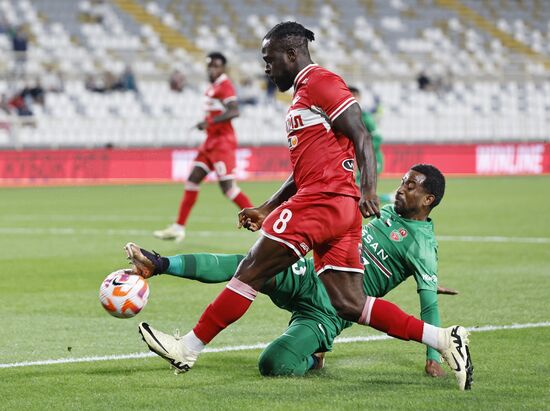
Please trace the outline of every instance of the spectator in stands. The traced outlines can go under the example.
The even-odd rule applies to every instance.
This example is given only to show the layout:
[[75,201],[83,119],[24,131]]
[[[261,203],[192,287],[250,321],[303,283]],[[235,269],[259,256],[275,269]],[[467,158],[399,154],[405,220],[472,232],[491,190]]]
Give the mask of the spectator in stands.
[[18,26],[12,36],[12,49],[15,55],[15,63],[14,72],[15,76],[22,75],[25,73],[26,59],[27,59],[28,39],[23,26]]
[[9,34],[11,30],[11,26],[8,21],[7,21],[3,15],[0,15],[0,34]]
[[36,79],[35,83],[31,85],[26,85],[24,89],[20,93],[25,100],[27,107],[31,108],[34,103],[44,105],[45,99],[45,92],[41,84],[40,79]]
[[169,84],[170,90],[174,91],[175,92],[183,92],[186,86],[186,79],[184,75],[180,70],[176,69],[171,73],[169,80]]
[[433,86],[432,82],[430,78],[425,71],[422,71],[418,74],[417,79],[417,83],[420,90],[425,91],[431,91]]
[[255,86],[252,79],[248,76],[241,79],[237,94],[238,96],[238,103],[241,105],[256,105],[258,102],[258,90]]
[[33,114],[24,97],[21,92],[17,93],[9,99],[8,104],[8,108],[15,111],[18,116],[24,117],[28,117],[33,115]]
[[138,93],[138,89],[134,73],[130,65],[126,65],[124,70],[119,79],[120,89],[123,91],[130,91]]

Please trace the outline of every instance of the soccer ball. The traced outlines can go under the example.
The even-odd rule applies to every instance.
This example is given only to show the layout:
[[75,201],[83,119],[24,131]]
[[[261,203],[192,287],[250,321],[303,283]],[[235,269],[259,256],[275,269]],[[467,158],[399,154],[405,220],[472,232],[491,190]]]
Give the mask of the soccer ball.
[[104,309],[113,316],[119,318],[129,318],[133,317],[139,313],[147,303],[149,294],[149,286],[145,279],[138,275],[127,273],[124,269],[120,269],[109,274],[101,284],[99,292],[99,299]]

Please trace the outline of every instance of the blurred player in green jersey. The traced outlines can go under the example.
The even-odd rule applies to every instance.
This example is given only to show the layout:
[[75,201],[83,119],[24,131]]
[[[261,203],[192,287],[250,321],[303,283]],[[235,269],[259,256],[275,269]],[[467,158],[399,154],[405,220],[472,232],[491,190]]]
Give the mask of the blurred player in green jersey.
[[[377,164],[377,173],[379,176],[382,172],[384,167],[384,156],[381,149],[381,145],[383,138],[377,126],[374,114],[380,111],[380,104],[378,100],[373,112],[362,110],[362,120],[372,137],[373,148]],[[348,86],[349,90],[358,102],[360,103],[361,99],[361,94],[359,88],[352,86]],[[393,202],[393,193],[379,194],[380,201],[384,203],[389,203]],[[360,178],[360,174],[357,170],[356,177],[356,182],[359,186]]]
[[[368,296],[381,297],[411,276],[415,279],[420,300],[421,318],[425,323],[440,327],[437,293],[453,294],[453,291],[438,287],[437,268],[437,243],[434,236],[433,224],[429,216],[431,211],[440,201],[444,193],[445,181],[439,170],[429,165],[415,165],[404,177],[396,195],[394,205],[386,205],[382,210],[381,218],[375,219],[362,228],[362,259],[364,266],[364,289]],[[324,361],[324,352],[331,350],[334,338],[353,323],[341,319],[332,306],[325,288],[315,272],[312,258],[299,261],[267,281],[261,291],[269,296],[276,305],[292,313],[288,329],[262,352],[259,361],[261,375],[304,375],[308,370],[322,368]],[[126,247],[128,256],[134,264],[134,270],[145,277],[164,273],[208,283],[229,281],[244,256],[217,254],[185,254],[165,258],[142,249],[130,242]],[[428,346],[425,370],[430,376],[443,376],[444,372],[440,365],[440,353],[434,348]],[[473,368],[468,358],[469,368],[466,372],[464,388],[469,389]],[[382,330],[392,335],[392,330]]]

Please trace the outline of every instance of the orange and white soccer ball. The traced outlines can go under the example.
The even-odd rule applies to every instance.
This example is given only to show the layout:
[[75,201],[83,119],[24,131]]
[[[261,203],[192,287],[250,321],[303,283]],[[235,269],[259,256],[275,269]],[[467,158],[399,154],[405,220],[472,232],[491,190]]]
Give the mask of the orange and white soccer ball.
[[138,314],[144,307],[147,303],[149,294],[149,286],[145,279],[141,276],[129,273],[124,268],[110,273],[101,284],[99,292],[99,298],[102,305],[105,310],[114,317],[123,318],[131,318]]

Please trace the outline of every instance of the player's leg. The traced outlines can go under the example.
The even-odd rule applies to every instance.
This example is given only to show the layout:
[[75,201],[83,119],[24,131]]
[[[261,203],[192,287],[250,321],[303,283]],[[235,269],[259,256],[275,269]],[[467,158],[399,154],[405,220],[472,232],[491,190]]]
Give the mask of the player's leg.
[[268,345],[260,355],[258,364],[261,375],[266,376],[285,376],[289,375],[302,376],[306,374],[309,370],[322,368],[324,364],[324,353],[320,354],[324,349],[321,342],[322,340],[318,326],[323,326],[312,320],[296,320],[287,328],[283,334]]
[[[413,340],[427,345],[438,350],[443,356],[455,372],[461,389],[470,389],[472,368],[468,348],[468,332],[462,327],[453,327],[442,329],[426,323],[404,312],[396,305],[382,299],[366,296],[363,284],[363,269],[359,256],[358,244],[361,240],[361,222],[359,218],[359,226],[354,223],[349,225],[349,229],[341,235],[324,244],[317,246],[314,250],[315,269],[324,285],[329,296],[332,304],[341,318],[364,325],[368,325],[394,337],[406,340]],[[342,201],[338,210],[333,213],[327,213],[327,221],[337,223],[338,221],[345,222],[345,217],[335,213],[353,213],[349,202]],[[451,364],[453,357],[459,366]]]
[[185,184],[185,190],[179,206],[177,220],[171,225],[163,230],[154,231],[154,236],[160,239],[181,241],[185,238],[185,225],[191,211],[197,200],[200,188],[200,184],[209,173],[209,168],[207,159],[200,152],[195,161],[191,172]]
[[240,209],[249,208],[253,207],[253,206],[249,199],[241,190],[233,179],[227,179],[225,180],[220,180],[219,183],[221,189],[225,196],[229,199]]
[[216,283],[228,281],[232,278],[240,262],[244,257],[243,255],[233,254],[214,254],[206,253],[180,254],[172,256],[164,257],[157,253],[146,250],[133,243],[129,243],[124,247],[128,258],[134,266],[134,271],[143,277],[148,278],[154,275],[167,274],[178,277],[190,279],[205,283]]
[[[457,378],[460,389],[470,389],[472,380],[473,368],[469,351],[469,333],[463,327],[457,326],[442,328],[431,325],[403,311],[396,305],[383,299],[367,296],[360,311],[356,311],[360,305],[361,297],[359,292],[349,290],[356,290],[359,285],[357,274],[330,270],[325,270],[320,277],[338,314],[343,318],[364,325],[368,325],[393,337],[407,341],[411,340],[422,343],[439,351],[454,372]],[[361,290],[363,285],[361,280]]]
[[213,162],[213,167],[218,177],[220,187],[225,196],[233,202],[239,209],[250,208],[253,206],[249,199],[241,190],[235,182],[236,154],[235,150],[220,150],[212,154]]
[[258,292],[267,281],[278,273],[298,260],[297,256],[274,240],[262,236],[256,242],[245,258],[241,262],[235,275],[214,301],[206,308],[195,327],[191,331],[181,338],[171,336],[154,329],[146,323],[139,324],[139,330],[150,349],[171,363],[178,373],[190,370],[203,349],[217,334],[244,315],[254,300]]

